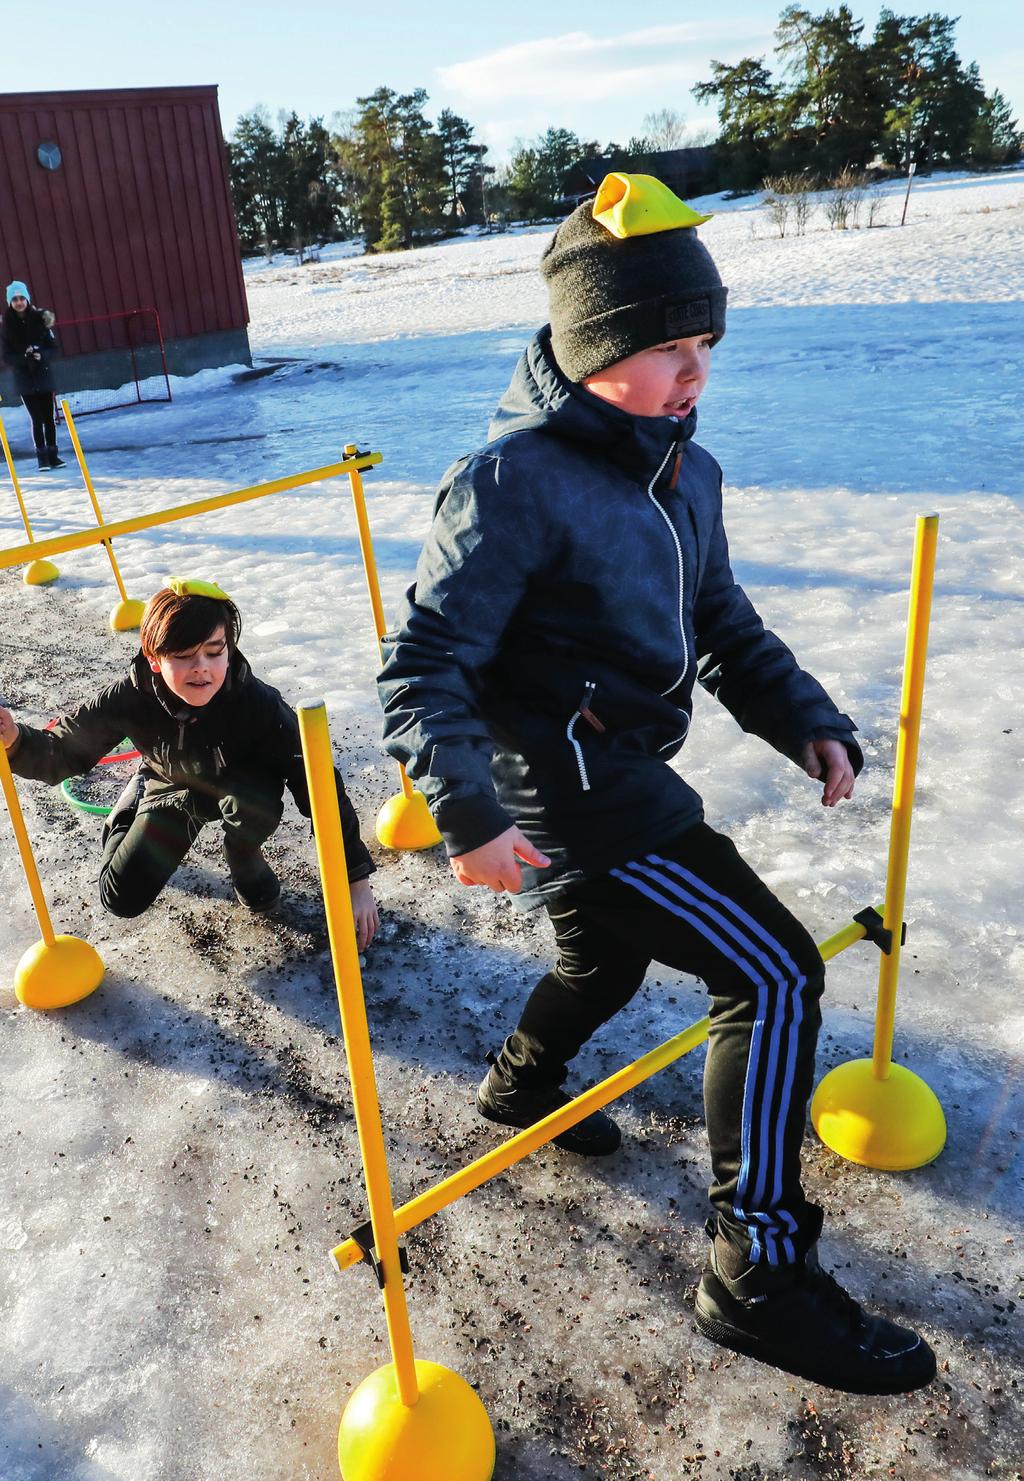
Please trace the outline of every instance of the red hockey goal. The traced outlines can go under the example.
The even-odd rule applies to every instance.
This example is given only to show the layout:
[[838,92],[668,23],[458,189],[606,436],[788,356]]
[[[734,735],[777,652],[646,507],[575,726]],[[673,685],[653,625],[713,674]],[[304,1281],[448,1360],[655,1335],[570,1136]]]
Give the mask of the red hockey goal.
[[63,393],[75,417],[152,402],[169,402],[172,397],[159,315],[155,309],[148,308],[71,320],[60,320],[54,325],[60,339],[61,356],[54,366],[59,386],[62,366],[67,368],[67,381],[78,388]]

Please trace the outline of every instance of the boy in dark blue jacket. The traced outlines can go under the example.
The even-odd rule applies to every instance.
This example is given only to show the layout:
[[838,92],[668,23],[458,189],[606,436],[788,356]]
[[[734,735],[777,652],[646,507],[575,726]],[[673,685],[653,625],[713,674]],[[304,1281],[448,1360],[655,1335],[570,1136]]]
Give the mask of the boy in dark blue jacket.
[[[862,760],[852,722],[762,622],[732,575],[721,511],[721,469],[692,439],[713,346],[725,332],[726,289],[695,228],[705,220],[649,176],[613,175],[560,226],[542,261],[552,319],[525,350],[482,450],[456,463],[443,480],[431,529],[380,679],[386,742],[427,796],[458,879],[545,905],[555,930],[559,961],[539,982],[477,1093],[481,1114],[514,1127],[527,1125],[564,1103],[567,1064],[597,1028],[633,998],[652,959],[700,976],[712,999],[704,1097],[713,1170],[710,1259],[697,1292],[697,1323],[716,1341],[833,1387],[876,1393],[910,1390],[932,1379],[935,1356],[918,1335],[863,1311],[816,1263],[823,1211],[805,1198],[800,1181],[800,1151],[813,1073],[825,969],[811,937],[703,816],[700,798],[668,763],[687,738],[695,679],[723,702],[746,731],[757,733],[822,784],[825,806],[849,797]],[[592,1156],[619,1146],[619,1127],[600,1111],[557,1140],[561,1145]]]

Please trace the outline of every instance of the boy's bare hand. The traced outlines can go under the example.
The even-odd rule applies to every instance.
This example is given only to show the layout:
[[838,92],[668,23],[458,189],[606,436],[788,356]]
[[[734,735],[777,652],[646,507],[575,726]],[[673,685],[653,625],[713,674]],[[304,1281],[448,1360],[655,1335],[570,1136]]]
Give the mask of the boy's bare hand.
[[450,859],[451,868],[459,883],[467,886],[482,885],[497,893],[504,892],[519,893],[522,882],[520,860],[541,868],[550,865],[549,858],[537,850],[517,827],[512,826],[490,842],[459,856]]
[[802,751],[801,763],[807,774],[812,778],[825,781],[821,804],[832,808],[839,800],[851,798],[854,788],[854,772],[846,747],[839,741],[828,739],[809,741]]
[[365,879],[350,883],[350,891],[357,946],[360,952],[366,949],[372,941],[379,926],[379,913],[369,881]]
[[15,743],[19,734],[19,728],[11,713],[0,705],[0,740],[6,749],[10,749]]

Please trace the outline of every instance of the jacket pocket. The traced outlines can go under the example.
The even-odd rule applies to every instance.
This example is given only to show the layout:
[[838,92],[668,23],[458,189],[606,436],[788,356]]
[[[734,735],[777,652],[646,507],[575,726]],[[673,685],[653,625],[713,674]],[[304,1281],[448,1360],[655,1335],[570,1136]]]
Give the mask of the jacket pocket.
[[582,790],[585,792],[591,789],[586,763],[581,744],[576,734],[577,725],[582,720],[599,733],[604,733],[605,727],[593,712],[591,706],[596,689],[596,684],[589,681],[585,683],[582,695],[566,726],[566,737],[574,752]]

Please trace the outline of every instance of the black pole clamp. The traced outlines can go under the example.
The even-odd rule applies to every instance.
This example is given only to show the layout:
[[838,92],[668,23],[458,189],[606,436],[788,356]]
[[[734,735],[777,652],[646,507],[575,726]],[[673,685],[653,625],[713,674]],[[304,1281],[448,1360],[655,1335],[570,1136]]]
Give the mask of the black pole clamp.
[[[356,444],[349,444],[353,449],[350,453],[347,446],[344,452],[345,459],[350,459],[360,460],[368,458],[372,452],[370,448],[363,449]],[[356,470],[365,473],[371,472],[375,464],[364,464]]]
[[[854,922],[864,927],[865,938],[875,943],[885,955],[890,955],[892,950],[892,931],[884,927],[883,918],[874,907],[867,907],[853,916]],[[900,944],[904,945],[906,941],[906,923],[902,922]]]
[[[350,1237],[361,1251],[360,1259],[368,1262],[381,1289],[385,1288],[385,1277],[383,1267],[376,1252],[372,1223],[368,1221],[351,1232]],[[401,1274],[408,1274],[410,1269],[407,1252],[404,1246],[399,1246],[398,1251]]]

